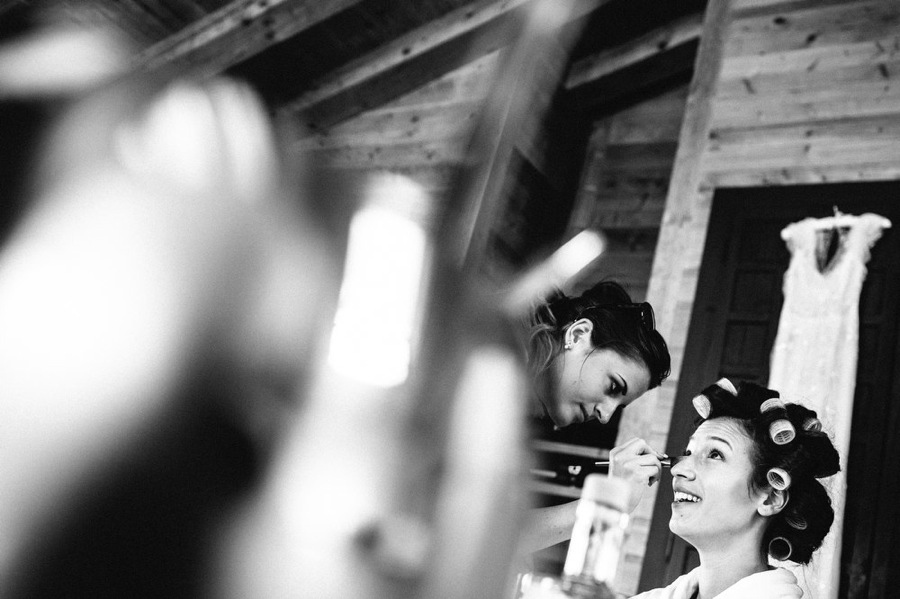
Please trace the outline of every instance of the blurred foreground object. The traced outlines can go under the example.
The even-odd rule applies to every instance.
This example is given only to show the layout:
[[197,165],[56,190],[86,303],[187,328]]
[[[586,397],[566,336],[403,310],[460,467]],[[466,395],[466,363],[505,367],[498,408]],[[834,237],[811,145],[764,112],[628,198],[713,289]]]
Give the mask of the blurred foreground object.
[[[19,80],[15,99],[3,99],[1,109],[34,104],[45,120],[35,127],[46,133],[19,175],[18,211],[6,214],[7,231],[0,255],[0,401],[5,415],[0,428],[0,597],[183,597],[203,595],[212,535],[236,498],[250,489],[264,469],[286,415],[295,411],[317,325],[331,314],[335,271],[327,244],[284,172],[274,130],[254,92],[226,78],[201,82],[123,77],[114,82],[104,77],[57,85],[33,70],[34,87]],[[51,62],[77,69],[81,56],[54,44],[56,28],[21,34],[0,49],[0,74],[7,83],[22,48],[43,49]]]
[[600,474],[591,474],[586,477],[577,508],[576,517],[561,577],[531,572],[523,574],[520,580],[518,599],[611,599],[615,597],[612,588],[624,541],[629,517],[627,512],[631,490],[625,480]]

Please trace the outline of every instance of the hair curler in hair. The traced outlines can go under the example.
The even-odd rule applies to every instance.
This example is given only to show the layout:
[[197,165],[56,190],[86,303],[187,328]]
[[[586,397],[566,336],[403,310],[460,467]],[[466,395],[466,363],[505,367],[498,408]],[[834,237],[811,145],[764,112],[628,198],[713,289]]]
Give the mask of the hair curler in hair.
[[802,425],[803,430],[810,432],[822,432],[822,424],[820,420],[814,416],[810,416],[805,419]]
[[772,441],[778,445],[783,445],[792,441],[796,435],[796,431],[794,427],[787,418],[787,413],[785,405],[783,401],[775,396],[762,402],[759,409],[761,414],[772,411],[779,411],[781,417],[770,423],[769,432]]
[[[693,398],[692,404],[702,419],[707,419],[711,413],[712,405],[710,399],[702,393]],[[737,396],[737,390],[728,378],[723,377],[718,380],[715,385],[734,396]],[[707,391],[711,388],[707,387],[704,391]]]
[[769,543],[768,548],[769,555],[775,559],[781,561],[788,560],[793,552],[793,547],[790,541],[786,538],[782,536],[774,537]]
[[790,486],[792,481],[789,473],[782,468],[774,467],[769,470],[767,474],[767,479],[770,485],[775,489],[781,491],[787,490]]
[[760,413],[764,413],[770,410],[785,409],[785,404],[781,399],[776,397],[772,397],[762,402],[759,409]]
[[796,430],[787,418],[783,418],[772,422],[769,428],[769,433],[773,442],[778,445],[784,445],[791,442],[796,437]]
[[711,412],[711,402],[704,394],[699,394],[692,399],[692,403],[695,409],[703,420],[708,418]]
[[737,390],[731,381],[725,377],[721,377],[715,384],[721,388],[727,391],[731,394],[735,396],[738,394]]

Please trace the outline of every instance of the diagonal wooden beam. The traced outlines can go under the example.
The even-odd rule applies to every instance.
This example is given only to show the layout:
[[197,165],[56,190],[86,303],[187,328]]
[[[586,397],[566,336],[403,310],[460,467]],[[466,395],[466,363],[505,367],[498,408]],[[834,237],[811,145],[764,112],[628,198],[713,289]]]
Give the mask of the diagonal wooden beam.
[[565,87],[570,90],[615,73],[643,61],[651,59],[684,44],[697,44],[702,30],[703,14],[695,13],[681,18],[664,26],[660,27],[629,42],[582,59],[573,64],[566,79]]
[[135,56],[134,68],[140,71],[149,71],[172,65],[180,70],[205,75],[216,74],[261,52],[271,46],[295,35],[338,13],[358,4],[362,0],[236,0]]
[[[509,43],[510,35],[521,24],[526,9],[537,0],[477,0],[392,41],[330,73],[323,79],[313,83],[308,91],[282,107],[282,111],[297,118],[310,129],[323,130],[335,124],[414,89],[479,57],[503,47]],[[579,0],[570,14],[569,21],[586,16],[608,0]]]

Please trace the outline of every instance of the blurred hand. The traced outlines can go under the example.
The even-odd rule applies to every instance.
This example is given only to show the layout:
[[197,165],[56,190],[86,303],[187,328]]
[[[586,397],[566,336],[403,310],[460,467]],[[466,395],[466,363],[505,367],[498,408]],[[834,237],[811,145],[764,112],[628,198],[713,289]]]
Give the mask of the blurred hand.
[[661,459],[665,456],[652,448],[644,439],[634,438],[627,442],[610,450],[610,456],[609,475],[627,480],[632,488],[631,499],[629,505],[629,512],[633,511],[639,503],[645,489],[651,486],[660,479],[662,470]]

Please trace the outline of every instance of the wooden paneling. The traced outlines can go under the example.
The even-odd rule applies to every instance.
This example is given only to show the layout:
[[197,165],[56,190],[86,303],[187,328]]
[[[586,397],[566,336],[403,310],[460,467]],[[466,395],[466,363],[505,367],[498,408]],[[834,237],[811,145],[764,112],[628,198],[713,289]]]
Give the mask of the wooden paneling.
[[688,86],[684,85],[596,121],[589,145],[575,207],[569,226],[570,234],[588,226],[605,231],[610,238],[610,247],[605,255],[580,273],[573,286],[575,291],[588,287],[602,278],[612,278],[623,284],[637,301],[645,299],[656,243],[656,233],[660,227],[687,95]]
[[896,4],[881,0],[836,4],[832,6],[811,6],[804,10],[789,10],[784,13],[765,14],[743,18],[738,17],[733,21],[724,51],[726,56],[747,56],[794,52],[798,50],[821,48],[838,48],[876,39],[889,38],[896,35],[900,20]]
[[409,176],[422,186],[438,195],[448,188],[454,169],[464,157],[465,145],[473,119],[480,107],[499,60],[499,53],[494,53],[455,70],[375,110],[366,112],[343,122],[326,132],[300,139],[293,145],[297,151],[314,153],[316,159],[329,167],[358,171],[389,171]]

